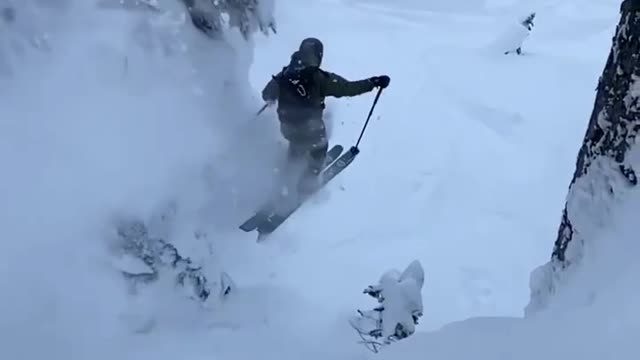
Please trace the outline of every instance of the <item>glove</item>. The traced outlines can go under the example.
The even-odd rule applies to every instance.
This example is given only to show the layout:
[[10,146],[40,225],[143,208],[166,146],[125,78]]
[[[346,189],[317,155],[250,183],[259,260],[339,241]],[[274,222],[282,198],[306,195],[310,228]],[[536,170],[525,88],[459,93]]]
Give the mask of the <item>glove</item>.
[[390,77],[386,75],[381,75],[383,76],[378,76],[372,77],[369,79],[374,85],[374,87],[386,88],[389,85],[390,81]]

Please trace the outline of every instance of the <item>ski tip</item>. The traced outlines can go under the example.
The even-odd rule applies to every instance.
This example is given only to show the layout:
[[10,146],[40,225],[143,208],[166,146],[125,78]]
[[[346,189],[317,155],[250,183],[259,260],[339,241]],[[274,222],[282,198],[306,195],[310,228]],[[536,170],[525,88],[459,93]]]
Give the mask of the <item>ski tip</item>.
[[250,232],[256,229],[256,227],[250,224],[241,224],[238,228],[245,232]]

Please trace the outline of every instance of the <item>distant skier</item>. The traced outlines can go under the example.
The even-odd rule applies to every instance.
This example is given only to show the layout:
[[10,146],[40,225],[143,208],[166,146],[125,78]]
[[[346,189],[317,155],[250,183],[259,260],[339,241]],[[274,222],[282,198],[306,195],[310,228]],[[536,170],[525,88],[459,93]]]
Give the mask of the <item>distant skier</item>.
[[521,55],[522,51],[522,45],[524,41],[529,35],[534,25],[533,21],[536,15],[535,11],[529,15],[520,22],[521,28],[519,28],[512,34],[514,46],[515,50],[511,49],[505,51],[505,55],[509,54],[515,51],[517,55]]
[[262,99],[270,104],[278,102],[277,112],[280,123],[280,129],[283,136],[289,142],[288,153],[288,159],[290,163],[302,160],[306,163],[306,168],[299,182],[297,191],[302,194],[314,191],[319,185],[318,179],[323,167],[328,147],[327,133],[323,117],[323,113],[325,106],[325,97],[332,96],[337,98],[355,96],[372,91],[375,87],[386,88],[389,84],[390,80],[389,76],[383,75],[355,81],[349,81],[336,74],[320,69],[323,56],[323,45],[321,41],[315,38],[306,38],[301,43],[298,50],[291,55],[290,63],[271,79],[262,91]]
[[406,338],[415,332],[415,326],[423,313],[423,308],[421,291],[424,284],[424,271],[419,261],[415,260],[409,264],[402,273],[394,269],[387,272],[381,277],[377,285],[368,287],[364,292],[377,300],[381,304],[372,310],[364,311],[358,310],[359,316],[353,318],[349,321],[359,334],[368,348],[375,352],[381,347]]

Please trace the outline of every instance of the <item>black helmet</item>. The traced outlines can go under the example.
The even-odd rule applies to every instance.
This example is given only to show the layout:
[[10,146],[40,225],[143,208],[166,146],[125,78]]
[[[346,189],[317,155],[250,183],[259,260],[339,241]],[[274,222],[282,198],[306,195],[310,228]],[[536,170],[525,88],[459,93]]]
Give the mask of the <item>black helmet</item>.
[[314,66],[318,66],[319,67],[322,61],[323,57],[323,43],[317,38],[310,37],[305,39],[300,43],[299,50],[300,52],[309,57],[310,61],[312,61]]

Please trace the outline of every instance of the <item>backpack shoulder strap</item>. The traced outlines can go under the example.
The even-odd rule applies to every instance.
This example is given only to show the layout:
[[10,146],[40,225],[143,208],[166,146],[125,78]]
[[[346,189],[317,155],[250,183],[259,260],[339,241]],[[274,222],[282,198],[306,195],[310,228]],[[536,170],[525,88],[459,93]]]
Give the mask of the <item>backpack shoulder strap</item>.
[[286,67],[283,67],[282,70],[275,75],[272,75],[272,79],[276,81],[280,81],[283,77],[284,72],[286,69]]

